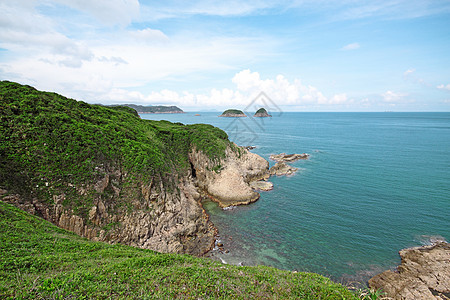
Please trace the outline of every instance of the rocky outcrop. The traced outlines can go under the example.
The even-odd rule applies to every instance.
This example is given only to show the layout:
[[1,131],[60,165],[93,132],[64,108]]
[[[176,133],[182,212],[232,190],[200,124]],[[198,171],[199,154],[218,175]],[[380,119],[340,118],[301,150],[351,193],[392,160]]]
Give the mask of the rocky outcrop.
[[172,178],[153,178],[150,182],[139,179],[135,173],[131,176],[124,171],[111,166],[100,166],[95,169],[99,175],[95,181],[78,186],[67,182],[67,188],[72,189],[73,193],[58,193],[50,181],[47,187],[51,199],[47,200],[35,196],[27,197],[23,195],[11,194],[1,189],[0,199],[13,204],[33,214],[40,216],[62,228],[93,240],[114,243],[120,243],[161,252],[184,253],[201,256],[214,246],[214,236],[217,232],[200,204],[202,194],[218,202],[221,207],[226,207],[251,203],[257,200],[260,195],[249,184],[254,181],[264,180],[268,178],[269,163],[260,156],[233,144],[226,149],[224,158],[219,161],[212,161],[200,151],[193,149],[189,155],[191,167],[184,176],[171,174]]
[[382,289],[389,298],[396,299],[411,300],[450,299],[450,244],[445,242],[440,242],[430,246],[417,247],[402,250],[399,252],[401,259],[401,264],[395,272],[389,270],[377,275],[369,280],[369,286],[374,289]]
[[218,117],[247,117],[241,110],[233,109],[229,109],[225,111]]
[[196,177],[196,183],[200,189],[206,193],[211,199],[219,203],[222,208],[232,206],[248,204],[257,201],[260,195],[251,188],[249,184],[250,182],[268,178],[269,163],[264,159],[258,155],[250,152],[246,149],[235,146],[235,149],[228,148],[226,151],[226,157],[220,163],[220,168],[217,168],[217,163],[210,160],[202,153],[197,151],[192,151],[190,155],[190,160],[195,171]]
[[295,173],[295,172],[299,169],[286,164],[285,162],[278,162],[272,167],[271,167],[269,172],[271,176],[273,175],[280,176],[287,175],[291,175]]
[[[37,198],[27,199],[18,195],[12,195],[3,189],[0,194],[0,199],[13,204],[28,212],[43,217],[58,226],[93,240],[114,243],[120,243],[161,252],[184,253],[200,256],[210,250],[214,245],[214,237],[216,230],[199,203],[201,195],[197,192],[190,173],[184,178],[179,179],[177,184],[171,188],[166,187],[161,183],[133,181],[128,180],[126,175],[117,170],[111,170],[103,169],[104,176],[95,183],[81,187],[72,186],[80,198],[87,203],[80,207],[67,208],[67,202],[73,201],[73,195],[57,194],[53,195],[52,201],[43,201]],[[94,195],[93,201],[89,204],[87,195]]]
[[254,181],[250,182],[250,187],[255,190],[269,191],[273,189],[273,183],[266,181]]
[[307,159],[309,158],[309,154],[304,153],[302,154],[292,154],[280,153],[282,154],[278,154],[270,155],[270,159],[279,162],[292,162],[296,161],[300,159]]
[[269,114],[268,114],[267,110],[264,108],[260,108],[254,115],[254,117],[273,117]]

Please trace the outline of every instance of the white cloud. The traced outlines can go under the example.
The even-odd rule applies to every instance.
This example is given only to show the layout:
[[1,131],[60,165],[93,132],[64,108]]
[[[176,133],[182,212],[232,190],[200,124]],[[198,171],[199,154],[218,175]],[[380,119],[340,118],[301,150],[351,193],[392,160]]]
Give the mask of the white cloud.
[[387,91],[381,95],[383,98],[385,102],[393,103],[391,102],[397,102],[403,99],[403,98],[408,95],[403,93],[397,93],[389,90]]
[[138,41],[148,43],[162,42],[166,42],[170,40],[169,39],[162,31],[149,28],[146,28],[146,29],[129,32],[131,36]]
[[354,43],[353,43],[346,45],[345,46],[341,48],[341,50],[346,51],[359,49],[360,48],[360,44],[356,42]]
[[31,1],[19,4],[12,1],[14,3],[0,4],[0,9],[2,13],[0,20],[2,27],[0,31],[0,46],[13,52],[17,55],[22,55],[26,57],[30,57],[30,53],[41,56],[40,59],[49,61],[70,67],[80,67],[84,61],[89,61],[93,58],[93,54],[89,48],[82,42],[73,40],[55,30],[53,22],[48,18],[38,13],[34,8]]
[[409,69],[404,72],[404,76],[408,76],[412,74],[417,70],[414,69]]
[[439,89],[449,90],[450,92],[450,84],[445,85],[443,84],[439,85],[436,87]]
[[223,88],[225,89],[211,89],[208,93],[194,94],[187,91],[180,93],[169,90],[164,90],[157,92],[152,92],[147,95],[138,92],[121,89],[112,89],[107,93],[100,96],[99,100],[117,103],[163,104],[168,104],[177,105],[185,109],[196,109],[234,107],[245,108],[261,91],[265,92],[272,102],[279,106],[318,106],[341,105],[352,103],[345,93],[333,95],[331,97],[327,97],[315,87],[308,85],[303,85],[300,80],[296,79],[291,82],[281,75],[276,76],[274,79],[262,79],[259,73],[248,70],[244,70],[235,74],[231,81],[235,84],[235,89]]
[[109,25],[119,24],[124,26],[130,24],[132,20],[137,18],[139,15],[139,10],[140,6],[138,0],[94,0],[96,1],[88,0],[53,0],[56,2],[86,13],[91,15],[103,23]]

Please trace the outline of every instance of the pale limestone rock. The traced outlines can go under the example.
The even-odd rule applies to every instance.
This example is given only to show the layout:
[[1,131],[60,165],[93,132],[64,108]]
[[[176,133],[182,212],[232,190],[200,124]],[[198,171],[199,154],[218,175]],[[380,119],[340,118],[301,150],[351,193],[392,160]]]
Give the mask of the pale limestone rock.
[[226,151],[226,158],[219,163],[223,167],[219,170],[213,170],[217,163],[212,162],[202,153],[194,150],[190,154],[190,160],[195,170],[196,178],[198,186],[202,189],[214,200],[218,202],[221,207],[226,207],[251,203],[259,199],[259,194],[250,187],[249,182],[269,178],[268,169],[269,163],[264,159],[258,155],[250,152],[242,147],[238,152],[228,148]]
[[295,173],[295,172],[299,169],[288,165],[284,162],[278,162],[269,170],[270,175],[282,176],[283,175],[291,175]]
[[265,181],[252,181],[254,182],[250,182],[250,187],[253,189],[257,190],[268,191],[273,189],[273,183]]
[[402,262],[395,272],[389,270],[375,276],[369,280],[369,286],[374,289],[383,289],[387,296],[393,299],[411,300],[450,299],[450,244],[445,242],[440,242],[435,245],[411,248],[402,250],[399,252]]

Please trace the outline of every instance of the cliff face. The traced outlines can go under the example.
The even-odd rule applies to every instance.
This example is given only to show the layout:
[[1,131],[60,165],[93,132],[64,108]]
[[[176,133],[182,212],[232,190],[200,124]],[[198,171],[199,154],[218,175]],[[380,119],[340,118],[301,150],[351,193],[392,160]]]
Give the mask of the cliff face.
[[199,196],[189,174],[185,178],[181,179],[173,191],[169,191],[161,185],[153,186],[151,182],[128,181],[126,177],[119,171],[108,170],[100,180],[94,183],[75,188],[80,198],[87,198],[91,195],[95,195],[92,205],[86,207],[87,215],[64,207],[69,198],[65,193],[53,195],[53,203],[48,203],[37,198],[28,199],[18,194],[11,194],[2,189],[0,199],[13,204],[28,212],[40,216],[62,228],[66,229],[93,240],[114,243],[119,243],[162,252],[185,253],[199,256],[210,250],[214,242],[215,229],[199,203]]
[[269,162],[258,155],[250,152],[243,148],[239,148],[238,152],[231,148],[227,148],[226,153],[226,157],[221,163],[220,167],[215,169],[211,169],[212,163],[203,153],[195,150],[191,152],[190,157],[191,162],[196,174],[197,182],[197,186],[209,196],[213,200],[219,203],[220,207],[225,207],[252,203],[259,199],[259,194],[252,189],[249,184],[250,182],[268,178]]
[[38,91],[31,87],[0,80],[0,198],[36,215],[40,216],[63,228],[94,240],[125,244],[165,252],[187,253],[201,255],[210,249],[214,242],[215,229],[208,219],[199,202],[202,194],[217,200],[223,206],[249,203],[258,199],[259,195],[250,188],[249,182],[267,176],[268,162],[258,156],[238,147],[230,142],[225,132],[210,125],[201,124],[187,125],[165,121],[141,120],[133,109],[126,107],[108,107],[93,105],[67,98],[57,94]]
[[223,207],[250,203],[259,199],[259,194],[249,186],[249,182],[267,178],[269,163],[261,157],[242,148],[227,148],[225,157],[218,166],[201,151],[194,150],[188,155],[192,168],[182,177],[172,178],[177,185],[171,191],[161,183],[157,184],[131,179],[122,171],[112,168],[107,168],[100,170],[103,175],[95,182],[73,187],[80,198],[94,197],[93,205],[87,206],[85,214],[64,207],[64,203],[68,201],[68,196],[63,193],[52,195],[53,203],[48,203],[38,198],[27,199],[19,194],[12,194],[5,190],[1,191],[0,199],[13,204],[28,212],[42,217],[61,227],[93,240],[124,244],[154,250],[160,252],[185,253],[199,256],[209,251],[214,244],[214,237],[216,230],[200,204],[201,194],[208,196],[215,200]]

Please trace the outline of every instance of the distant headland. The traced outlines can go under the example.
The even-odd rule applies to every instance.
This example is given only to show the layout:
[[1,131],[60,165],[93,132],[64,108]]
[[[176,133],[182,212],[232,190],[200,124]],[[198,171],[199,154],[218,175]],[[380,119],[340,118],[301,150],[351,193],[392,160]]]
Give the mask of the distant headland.
[[161,114],[165,114],[184,113],[184,111],[176,106],[160,106],[162,105],[154,106],[146,106],[131,104],[122,104],[118,106],[126,106],[132,108],[138,112],[139,113],[146,113]]

